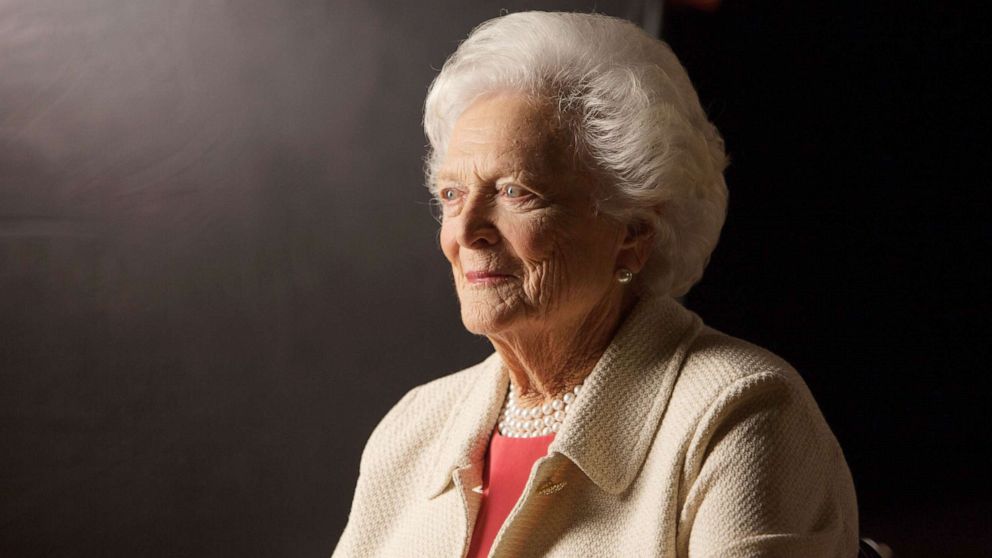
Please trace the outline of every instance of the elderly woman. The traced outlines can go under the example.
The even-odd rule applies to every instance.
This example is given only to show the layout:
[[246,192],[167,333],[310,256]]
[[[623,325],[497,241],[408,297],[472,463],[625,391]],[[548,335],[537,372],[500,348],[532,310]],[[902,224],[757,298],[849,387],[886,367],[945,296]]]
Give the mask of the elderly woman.
[[496,352],[480,364],[411,390],[378,425],[365,448],[350,519],[334,556],[484,556],[849,557],[857,555],[857,511],[852,481],[844,456],[802,379],[787,363],[767,351],[707,327],[677,301],[700,278],[723,225],[727,195],[723,174],[726,158],[721,137],[705,115],[685,71],[667,46],[626,21],[598,15],[520,12],[492,20],[476,28],[444,65],[427,95],[424,124],[431,145],[427,181],[442,210],[440,244],[452,270],[465,328],[490,340]]

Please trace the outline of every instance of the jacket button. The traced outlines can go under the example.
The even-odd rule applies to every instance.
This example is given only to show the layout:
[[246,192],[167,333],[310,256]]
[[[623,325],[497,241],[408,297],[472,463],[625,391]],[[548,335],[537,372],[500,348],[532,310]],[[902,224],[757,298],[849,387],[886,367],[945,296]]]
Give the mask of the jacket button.
[[551,479],[547,479],[538,489],[538,493],[547,496],[555,494],[565,488],[567,481],[560,481],[556,482]]

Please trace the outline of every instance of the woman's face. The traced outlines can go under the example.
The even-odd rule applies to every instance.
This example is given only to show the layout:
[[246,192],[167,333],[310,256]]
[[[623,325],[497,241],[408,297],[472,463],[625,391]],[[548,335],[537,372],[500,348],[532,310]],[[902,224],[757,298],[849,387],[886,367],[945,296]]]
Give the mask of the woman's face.
[[553,104],[516,94],[508,93],[482,98],[467,109],[457,122],[437,176],[437,189],[443,211],[440,241],[443,252],[451,264],[465,326],[474,333],[488,335],[535,332],[549,327],[581,324],[621,302],[622,290],[614,278],[619,256],[624,250],[626,227],[595,212],[592,176],[580,171],[563,126],[559,124]]

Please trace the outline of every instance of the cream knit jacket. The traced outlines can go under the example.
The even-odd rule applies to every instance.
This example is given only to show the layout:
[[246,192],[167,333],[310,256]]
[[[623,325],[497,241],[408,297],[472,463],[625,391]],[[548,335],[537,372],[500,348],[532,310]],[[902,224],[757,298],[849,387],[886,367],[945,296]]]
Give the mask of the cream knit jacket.
[[[767,351],[704,326],[697,316],[669,297],[639,301],[592,372],[545,457],[535,463],[523,493],[496,538],[490,556],[727,558],[746,557],[856,557],[858,512],[852,478],[840,448],[801,377],[787,363]],[[508,387],[508,377],[496,353],[478,365],[413,389],[392,409],[373,432],[364,451],[350,517],[333,557],[461,557],[466,553],[479,507],[483,458]]]

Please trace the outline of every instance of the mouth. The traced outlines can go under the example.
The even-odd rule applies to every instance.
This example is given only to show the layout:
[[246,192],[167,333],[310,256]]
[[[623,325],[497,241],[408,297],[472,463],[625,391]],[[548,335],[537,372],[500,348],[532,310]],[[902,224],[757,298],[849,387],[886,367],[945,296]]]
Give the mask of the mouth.
[[513,275],[494,271],[470,271],[465,273],[465,277],[469,284],[478,285],[489,285],[509,281],[515,278]]

